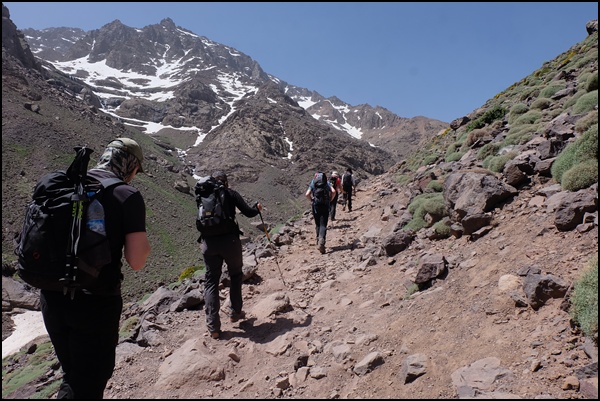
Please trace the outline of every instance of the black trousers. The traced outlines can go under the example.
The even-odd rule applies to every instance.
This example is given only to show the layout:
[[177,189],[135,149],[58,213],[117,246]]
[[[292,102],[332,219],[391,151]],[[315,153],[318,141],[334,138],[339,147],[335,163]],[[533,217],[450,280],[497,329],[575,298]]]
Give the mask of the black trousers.
[[336,192],[336,194],[333,200],[331,201],[329,209],[329,217],[331,220],[335,220],[336,214],[337,202],[338,204],[339,193]]
[[347,202],[348,211],[351,211],[352,209],[352,190],[348,191],[345,191],[343,195],[344,197],[344,204],[346,204]]
[[207,329],[212,332],[217,331],[221,329],[221,322],[219,314],[220,308],[219,287],[220,279],[222,274],[223,262],[226,263],[231,282],[230,287],[230,298],[231,308],[236,312],[241,312],[243,305],[242,291],[243,275],[243,264],[242,245],[238,233],[212,237],[208,237],[203,239],[201,243],[201,249],[206,269],[205,278],[205,287],[204,292],[206,321]]
[[329,214],[329,205],[313,205],[312,210],[315,223],[316,229],[317,240],[323,239],[324,243],[326,241],[327,229]]
[[78,290],[72,300],[69,293],[64,296],[62,292],[42,290],[40,295],[41,309],[44,322],[64,374],[63,381],[59,395],[68,398],[102,399],[104,390],[114,371],[116,350],[119,334],[119,323],[122,311],[123,301],[120,295],[103,296],[86,294]]

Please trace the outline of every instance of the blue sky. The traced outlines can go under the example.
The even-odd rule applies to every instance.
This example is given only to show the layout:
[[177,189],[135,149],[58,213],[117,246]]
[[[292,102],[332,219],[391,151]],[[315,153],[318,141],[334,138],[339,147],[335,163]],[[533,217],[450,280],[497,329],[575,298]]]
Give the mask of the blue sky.
[[402,117],[424,116],[448,122],[469,113],[497,94],[586,38],[585,23],[598,17],[597,2],[480,2],[476,3],[350,2],[189,2],[119,2],[4,2],[17,28],[77,27],[87,31],[97,29],[117,19],[127,26],[138,28],[159,23],[163,18],[171,18],[175,24],[216,42],[235,48],[258,62],[265,71],[293,85],[316,91],[326,97],[334,96],[354,106],[364,104],[383,107]]

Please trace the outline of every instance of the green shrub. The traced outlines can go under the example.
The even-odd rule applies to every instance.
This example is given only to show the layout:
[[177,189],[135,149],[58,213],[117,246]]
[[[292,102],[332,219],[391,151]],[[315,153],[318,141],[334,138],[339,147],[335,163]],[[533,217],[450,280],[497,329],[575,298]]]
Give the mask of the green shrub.
[[436,192],[443,192],[443,182],[442,182],[438,180],[432,180],[427,184],[427,188],[432,189]]
[[590,260],[586,269],[573,286],[573,290],[570,299],[571,303],[570,314],[574,322],[578,324],[584,334],[589,337],[594,337],[598,330],[598,256],[596,255]]
[[578,101],[580,97],[587,93],[585,89],[580,89],[564,103],[563,108],[563,110],[566,110],[575,105],[577,101]]
[[542,110],[544,110],[548,108],[552,105],[553,101],[552,100],[548,98],[543,98],[541,97],[537,99],[531,104],[531,109]]
[[434,164],[437,160],[437,155],[433,154],[429,155],[427,155],[423,160],[422,165],[429,165]]
[[486,111],[483,115],[476,119],[468,123],[465,128],[467,133],[471,131],[478,128],[483,128],[485,125],[490,124],[496,120],[503,118],[506,114],[506,110],[500,106],[496,106]]
[[562,184],[562,178],[564,173],[576,165],[591,159],[598,160],[598,124],[595,124],[588,129],[580,138],[566,146],[556,159],[551,168],[551,174],[555,181]]
[[409,205],[407,209],[412,214],[412,220],[407,225],[403,227],[403,230],[409,231],[407,230],[417,231],[427,226],[424,217],[428,213],[434,216],[443,217],[447,214],[443,197],[443,193],[439,192],[435,193],[426,193],[416,196]]
[[593,125],[598,123],[598,112],[595,110],[591,111],[585,116],[577,120],[575,124],[575,132],[579,133],[583,133],[589,129]]
[[510,109],[508,116],[508,123],[511,124],[520,116],[528,111],[529,111],[529,107],[526,104],[522,103],[515,103]]
[[596,70],[596,72],[590,75],[587,80],[584,86],[585,90],[588,92],[597,91],[598,89],[598,73]]
[[402,174],[398,174],[395,179],[397,183],[398,184],[402,186],[406,185],[407,184],[412,181],[413,178],[412,175]]
[[485,145],[478,151],[477,158],[479,160],[483,160],[490,156],[496,155],[501,148],[503,147],[502,143],[495,142],[497,143],[489,143]]
[[554,84],[552,85],[547,86],[542,90],[540,92],[539,97],[542,98],[550,98],[559,91],[565,88],[565,85],[560,85]]
[[586,113],[593,110],[597,107],[598,103],[598,90],[594,90],[583,95],[579,98],[573,107],[573,114],[581,114]]
[[513,151],[506,153],[501,154],[503,155],[493,156],[489,157],[485,159],[483,163],[483,167],[491,171],[496,172],[502,172],[506,163],[511,160],[515,158],[518,154],[518,152]]
[[441,221],[436,222],[432,227],[437,235],[443,238],[447,238],[451,236],[451,230],[449,225],[443,220],[439,220]]
[[562,188],[569,191],[577,191],[581,189],[586,188],[598,182],[598,160],[594,159],[590,159],[574,166],[565,172],[562,177],[561,184]]
[[131,316],[122,323],[120,327],[119,334],[119,339],[129,338],[133,333],[134,329],[135,329],[139,322],[140,318],[139,316]]
[[537,122],[542,116],[541,112],[537,110],[531,110],[526,113],[522,115],[515,120],[514,125],[518,125],[533,124]]
[[[513,135],[509,135],[504,139],[503,143],[505,146],[514,145],[519,145],[524,144],[530,141],[534,137],[535,129],[533,130],[527,130],[519,131]],[[531,125],[527,127],[532,127]]]
[[448,162],[459,161],[466,152],[462,151],[458,151],[449,154],[445,157],[445,161]]
[[202,269],[202,266],[190,266],[183,270],[180,274],[177,281],[181,282],[193,276],[195,272]]

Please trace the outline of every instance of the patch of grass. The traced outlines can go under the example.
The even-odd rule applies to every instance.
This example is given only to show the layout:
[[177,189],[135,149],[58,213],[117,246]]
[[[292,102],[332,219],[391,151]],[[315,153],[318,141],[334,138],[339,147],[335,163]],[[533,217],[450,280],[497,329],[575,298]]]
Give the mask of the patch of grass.
[[565,172],[562,177],[561,184],[562,188],[569,191],[577,191],[581,189],[586,188],[598,182],[598,160],[594,159],[590,159],[574,166]]
[[[25,386],[32,386],[41,377],[45,375],[48,371],[52,370],[52,366],[59,363],[55,355],[53,346],[49,340],[38,345],[34,353],[26,356],[23,350],[3,360],[3,378],[2,395],[3,399],[15,391]],[[40,389],[43,393],[37,393],[30,398],[49,398],[58,390],[59,382],[52,383],[52,388],[45,386]],[[22,368],[8,372],[7,369],[9,358],[15,359],[28,358],[27,363]]]
[[598,160],[598,124],[595,124],[588,129],[581,137],[574,142],[568,144],[565,148],[559,155],[551,167],[551,173],[554,180],[562,184],[563,175],[570,169],[579,164],[591,159]]
[[412,219],[408,224],[403,227],[403,230],[410,231],[417,231],[427,226],[427,224],[424,218],[426,214],[429,214],[438,218],[438,219],[443,217],[447,214],[443,197],[443,193],[439,192],[434,193],[426,193],[416,196],[408,206],[408,211],[412,214]]
[[573,107],[573,114],[583,114],[593,110],[597,107],[598,103],[598,89],[587,93],[583,95],[578,99]]
[[572,294],[570,298],[571,302],[570,314],[572,318],[580,327],[585,336],[594,337],[598,330],[598,257],[596,254],[589,262],[588,266],[581,276],[574,284]]

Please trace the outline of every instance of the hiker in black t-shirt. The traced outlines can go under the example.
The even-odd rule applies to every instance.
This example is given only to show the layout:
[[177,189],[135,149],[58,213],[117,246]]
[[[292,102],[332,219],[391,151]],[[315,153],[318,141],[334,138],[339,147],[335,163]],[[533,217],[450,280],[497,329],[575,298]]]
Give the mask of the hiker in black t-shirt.
[[[243,259],[242,246],[240,238],[241,232],[236,222],[229,233],[212,236],[202,235],[199,240],[201,244],[201,250],[206,269],[205,278],[205,288],[204,292],[206,321],[207,328],[212,338],[219,339],[222,335],[220,318],[219,313],[220,309],[219,286],[224,261],[226,263],[230,279],[230,306],[227,312],[232,323],[244,318],[245,314],[242,309],[243,305],[242,291],[243,273]],[[254,217],[262,211],[262,206],[258,201],[254,207],[250,207],[238,192],[229,187],[227,176],[224,172],[218,171],[211,174],[214,178],[222,183],[226,191],[225,197],[228,201],[224,207],[229,207],[228,214],[234,218],[237,207],[245,217]]]
[[[131,185],[119,185],[110,189],[102,199],[105,215],[105,226],[111,249],[111,262],[101,270],[97,285],[92,288],[79,289],[75,291],[72,298],[70,293],[65,294],[61,291],[41,290],[40,297],[43,320],[64,374],[57,398],[102,399],[104,390],[114,371],[116,352],[119,336],[119,324],[122,311],[121,281],[123,277],[121,270],[123,254],[130,267],[136,271],[143,268],[150,252],[145,223],[146,214],[144,201],[139,191]],[[98,178],[117,177],[129,184],[142,168],[142,150],[136,142],[128,138],[119,138],[108,144],[96,167],[89,170],[88,175]]]
[[343,201],[343,211],[346,207],[346,204],[348,208],[348,212],[351,212],[353,207],[352,203],[353,195],[355,192],[356,183],[354,178],[353,173],[351,168],[347,168],[346,172],[343,174],[342,179]]

